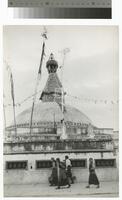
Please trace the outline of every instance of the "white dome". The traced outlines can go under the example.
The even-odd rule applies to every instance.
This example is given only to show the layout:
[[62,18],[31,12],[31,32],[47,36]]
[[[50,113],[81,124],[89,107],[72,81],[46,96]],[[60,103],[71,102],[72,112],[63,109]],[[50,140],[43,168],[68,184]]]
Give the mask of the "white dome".
[[[63,116],[60,106],[55,102],[40,102],[39,104],[35,105],[34,109],[33,118],[33,123],[50,122],[54,122],[54,116],[55,118],[55,122],[61,122],[62,118],[63,120],[63,117],[66,123],[67,122],[77,123],[86,124],[90,124],[92,123],[90,119],[83,113],[77,109],[71,106],[67,105],[65,107],[64,117]],[[30,123],[31,109],[32,108],[29,108],[18,115],[16,120],[17,124],[17,125]]]

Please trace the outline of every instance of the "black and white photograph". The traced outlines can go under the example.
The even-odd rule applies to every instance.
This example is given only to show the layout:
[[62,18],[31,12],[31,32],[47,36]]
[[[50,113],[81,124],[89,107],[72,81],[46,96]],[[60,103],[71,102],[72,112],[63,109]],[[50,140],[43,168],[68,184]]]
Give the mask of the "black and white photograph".
[[119,101],[119,62],[118,27],[109,25],[105,26],[101,25],[97,26],[93,25],[48,25],[44,26],[38,25],[4,25],[3,30],[3,101],[4,121],[3,144],[3,169],[4,191],[4,197],[95,197],[99,198],[104,197],[119,197]]

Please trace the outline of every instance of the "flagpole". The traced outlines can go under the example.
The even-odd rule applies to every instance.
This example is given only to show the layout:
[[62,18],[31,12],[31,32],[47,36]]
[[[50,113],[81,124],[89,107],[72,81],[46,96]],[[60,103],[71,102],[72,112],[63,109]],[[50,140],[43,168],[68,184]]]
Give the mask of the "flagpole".
[[43,35],[42,33],[43,41],[42,50],[40,63],[37,79],[35,89],[33,100],[31,113],[30,124],[30,136],[32,133],[32,128],[33,116],[35,104],[36,97],[39,81],[40,79],[39,78],[41,75],[41,69],[43,62],[43,60],[45,53],[44,49],[45,51],[45,41],[47,38],[47,34],[46,36],[47,32],[45,29]]
[[16,123],[15,110],[15,103],[13,103],[13,112],[14,118],[15,130],[15,136],[17,136],[17,128]]
[[3,108],[4,120],[4,128],[6,131],[6,116],[5,109],[5,105],[3,103]]
[[13,77],[12,72],[10,67],[6,62],[7,67],[7,71],[8,69],[10,74],[11,88],[11,94],[12,98],[13,112],[14,121],[15,131],[15,137],[17,134],[17,129],[16,122],[15,109],[15,101],[14,92],[14,88]]
[[[3,102],[3,115],[4,115],[4,129],[6,129],[6,113],[5,113],[5,106]],[[3,98],[5,98],[5,96],[3,91]],[[4,101],[3,101],[4,102]]]
[[33,115],[35,103],[37,91],[39,80],[37,76],[37,79],[35,89],[33,100],[31,113],[30,126],[30,135],[32,132],[32,127]]
[[15,136],[17,136],[17,130],[16,121],[15,108],[15,102],[14,93],[14,89],[13,76],[11,71],[10,70],[11,76],[11,92],[13,105],[13,114],[14,118],[15,132]]
[[61,75],[62,89],[61,87],[62,91],[62,97],[61,95],[62,99],[61,97],[62,101],[61,107],[63,116],[62,125],[62,139],[65,139],[65,127],[64,114],[64,94],[63,81],[63,70],[65,61],[66,55],[70,50],[69,48],[65,48],[64,50],[63,48],[62,54],[63,52],[63,57],[62,68]]

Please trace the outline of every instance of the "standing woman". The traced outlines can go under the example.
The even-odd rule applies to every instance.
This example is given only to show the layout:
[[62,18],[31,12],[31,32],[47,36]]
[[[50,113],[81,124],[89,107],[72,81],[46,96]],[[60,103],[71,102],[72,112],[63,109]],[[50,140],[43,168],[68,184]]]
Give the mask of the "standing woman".
[[99,181],[95,172],[95,169],[94,162],[93,158],[90,158],[89,161],[89,180],[87,188],[90,188],[90,185],[96,185],[98,189],[100,186]]
[[70,184],[66,174],[65,166],[63,162],[61,162],[59,158],[56,159],[57,173],[58,181],[57,188],[55,189],[60,189],[60,186],[66,186],[67,185],[69,189],[70,185]]
[[60,189],[61,183],[61,179],[60,166],[60,159],[58,157],[56,160],[57,174],[57,188],[55,189]]
[[50,186],[57,185],[57,173],[56,162],[54,158],[51,158],[52,164],[52,172],[50,178],[49,176],[49,180]]

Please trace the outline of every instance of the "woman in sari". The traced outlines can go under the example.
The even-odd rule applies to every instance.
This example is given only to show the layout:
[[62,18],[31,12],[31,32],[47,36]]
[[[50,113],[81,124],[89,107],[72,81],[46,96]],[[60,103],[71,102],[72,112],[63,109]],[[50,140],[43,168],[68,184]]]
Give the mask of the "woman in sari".
[[100,187],[99,184],[100,186],[99,181],[95,172],[95,169],[94,162],[93,158],[90,158],[89,161],[89,179],[87,188],[90,188],[90,185],[96,185],[98,189]]
[[57,171],[58,183],[57,185],[59,186],[55,189],[60,189],[60,186],[64,186],[68,185],[68,189],[70,186],[70,184],[66,174],[65,165],[63,162],[62,163],[58,157],[56,160]]
[[51,158],[52,164],[52,172],[50,178],[49,176],[49,180],[50,186],[56,186],[58,181],[57,175],[57,171],[56,162],[54,158]]

